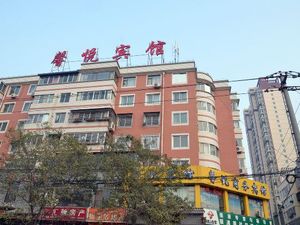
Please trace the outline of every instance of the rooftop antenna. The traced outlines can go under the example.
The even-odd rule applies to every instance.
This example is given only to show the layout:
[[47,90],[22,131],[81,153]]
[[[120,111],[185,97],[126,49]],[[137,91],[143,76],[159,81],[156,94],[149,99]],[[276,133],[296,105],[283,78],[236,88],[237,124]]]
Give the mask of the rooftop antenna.
[[180,62],[179,61],[179,47],[177,43],[175,41],[175,44],[173,46],[173,51],[174,63]]

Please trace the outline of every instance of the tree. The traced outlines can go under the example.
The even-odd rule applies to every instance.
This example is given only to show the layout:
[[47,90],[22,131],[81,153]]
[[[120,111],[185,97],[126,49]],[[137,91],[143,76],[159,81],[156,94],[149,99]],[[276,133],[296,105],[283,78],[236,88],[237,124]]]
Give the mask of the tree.
[[[12,151],[5,163],[5,167],[1,169],[1,182],[2,188],[8,190],[6,197],[7,202],[20,201],[23,207],[19,209],[11,216],[14,218],[21,213],[27,217],[23,219],[23,223],[37,224],[40,218],[42,211],[45,207],[55,207],[59,205],[61,200],[74,203],[74,196],[83,191],[91,191],[94,187],[92,181],[96,178],[95,167],[95,161],[93,155],[89,153],[87,147],[79,143],[68,135],[61,135],[61,133],[56,131],[45,131],[43,134],[30,132],[24,133],[19,131],[11,132],[10,136],[12,147]],[[77,203],[81,206],[84,206],[81,197]]]
[[135,224],[140,221],[146,224],[164,225],[179,224],[185,213],[189,211],[190,207],[187,201],[180,198],[175,195],[176,188],[180,186],[186,166],[179,166],[173,165],[167,157],[154,154],[148,149],[144,148],[141,142],[129,136],[118,139],[117,143],[111,139],[108,142],[106,150],[101,159],[101,169],[104,179],[109,187],[110,195],[106,202],[107,207],[117,207],[126,209],[128,222]]

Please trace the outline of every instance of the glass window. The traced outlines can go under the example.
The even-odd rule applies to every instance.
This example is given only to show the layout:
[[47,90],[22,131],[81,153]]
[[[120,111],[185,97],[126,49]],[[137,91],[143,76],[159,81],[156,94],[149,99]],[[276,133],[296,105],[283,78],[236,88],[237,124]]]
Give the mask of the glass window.
[[31,106],[32,102],[24,102],[23,108],[22,111],[24,112],[28,112]]
[[44,95],[36,95],[34,99],[34,103],[52,103],[54,98],[54,94],[46,94]]
[[114,95],[112,90],[102,90],[100,91],[93,91],[79,92],[78,91],[76,100],[79,101],[95,100],[102,99],[112,99]]
[[110,80],[115,78],[115,72],[110,71],[108,72],[103,72],[89,73],[85,73],[81,74],[80,81],[95,81],[99,80],[97,81],[104,80]]
[[4,104],[3,109],[3,113],[8,113],[12,112],[14,107],[15,103],[6,103],[8,104]]
[[232,104],[232,110],[234,111],[238,111],[239,109],[239,103],[237,101],[233,101]]
[[181,92],[173,92],[173,103],[187,103],[188,101],[188,96],[187,91],[183,91]]
[[21,129],[20,130],[24,129],[25,123],[26,125],[26,120],[19,120],[17,124],[17,129]]
[[190,205],[191,207],[195,207],[195,194],[194,187],[192,186],[185,186],[183,187],[179,187],[175,189],[177,190],[173,192],[175,195],[183,199],[187,200],[187,201]]
[[219,151],[218,147],[217,147],[214,145],[206,143],[200,143],[200,153],[205,154],[212,155],[218,157],[219,157]]
[[190,164],[190,160],[188,159],[172,159],[172,164],[180,166],[181,165],[189,165]]
[[245,211],[244,210],[244,206],[242,197],[238,195],[230,193],[228,193],[229,203],[229,208],[230,212],[241,215],[244,215]]
[[263,206],[263,204],[261,200],[249,198],[249,204],[250,212],[250,216],[257,217],[264,217]]
[[135,87],[136,79],[136,77],[123,77],[122,87]]
[[214,209],[220,211],[224,211],[223,192],[216,189],[205,187],[201,187],[201,207],[203,208]]
[[240,128],[239,120],[234,120],[234,128]]
[[105,132],[90,132],[86,133],[77,133],[69,134],[72,136],[79,142],[85,144],[104,144],[105,140],[106,134]]
[[147,85],[150,86],[158,85],[158,87],[161,83],[161,75],[157,74],[159,75],[148,75],[147,78]]
[[17,95],[15,96],[19,95],[19,94],[21,87],[20,85],[12,85],[10,89],[9,95]]
[[55,123],[64,123],[65,119],[66,113],[56,113],[55,118]]
[[201,110],[207,110],[207,102],[201,101],[199,102],[197,102],[197,108]]
[[189,146],[189,140],[188,142],[189,136],[186,134],[175,134],[173,135],[172,136],[172,147],[173,149],[184,148],[188,148]]
[[155,93],[153,94],[146,94],[146,104],[149,105],[155,105],[160,104],[160,93]]
[[29,114],[28,121],[27,123],[32,124],[37,123],[41,123],[48,122],[49,116],[49,114],[31,114],[30,116]]
[[148,136],[143,136],[142,139],[142,143],[145,149],[146,148],[147,148],[151,150],[155,150],[159,149],[159,136],[157,135],[146,135]]
[[4,93],[5,89],[6,89],[7,85],[2,82],[0,82],[0,92]]
[[172,121],[173,125],[188,124],[188,112],[173,112],[172,115]]
[[176,74],[172,74],[172,84],[186,84],[187,82],[187,74],[185,73],[178,73]]
[[242,147],[243,146],[242,141],[242,139],[238,138],[240,139],[236,139],[236,146],[238,146]]
[[120,106],[133,106],[134,104],[134,95],[127,95],[125,96],[121,96],[120,102]]
[[61,93],[60,100],[61,103],[68,102],[70,101],[70,97],[71,93]]
[[79,74],[75,74],[69,73],[71,74],[54,75],[52,75],[40,76],[39,83],[40,85],[53,84],[68,83],[72,83],[77,81],[78,75]]
[[121,127],[131,127],[132,125],[132,114],[119,114],[118,117],[118,126]]
[[201,83],[202,84],[198,84],[197,87],[198,90],[203,91],[210,93],[212,92],[211,89],[211,87],[209,85]]
[[160,121],[160,113],[158,112],[152,112],[154,113],[150,112],[152,113],[144,113],[144,124],[142,125],[147,126],[152,126],[159,125]]
[[3,132],[6,130],[8,123],[9,122],[6,122],[0,121],[0,131]]
[[35,91],[37,85],[35,84],[31,84],[28,90],[28,94],[31,95],[33,95]]

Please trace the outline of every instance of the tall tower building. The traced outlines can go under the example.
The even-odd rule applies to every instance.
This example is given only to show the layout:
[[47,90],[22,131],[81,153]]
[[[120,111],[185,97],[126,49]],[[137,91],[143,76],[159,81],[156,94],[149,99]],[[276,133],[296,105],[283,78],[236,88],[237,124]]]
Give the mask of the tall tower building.
[[[291,131],[290,124],[286,110],[283,94],[278,89],[280,86],[280,81],[276,79],[274,80],[270,80],[260,79],[256,88],[249,89],[249,99],[250,105],[248,109],[244,111],[246,130],[253,173],[263,174],[276,172],[288,167],[293,168],[297,157],[296,150]],[[280,202],[278,188],[281,181],[279,176],[261,176],[254,178],[260,181],[265,182],[269,185],[271,192],[270,210],[276,224],[280,224],[279,217],[279,209],[278,205]]]

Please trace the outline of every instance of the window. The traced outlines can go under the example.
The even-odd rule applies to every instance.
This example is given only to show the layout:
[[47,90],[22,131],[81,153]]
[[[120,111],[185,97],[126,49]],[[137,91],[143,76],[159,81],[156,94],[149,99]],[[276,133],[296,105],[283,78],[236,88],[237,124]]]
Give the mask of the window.
[[35,84],[31,84],[28,90],[28,95],[33,95],[35,91],[37,85]]
[[173,94],[173,99],[172,97],[173,104],[176,103],[174,104],[179,103],[187,103],[188,101],[188,95],[187,91],[183,91],[179,92],[175,92],[171,93]]
[[199,121],[198,124],[198,129],[201,131],[207,131],[214,134],[217,134],[217,127],[212,123],[204,121]]
[[108,120],[110,115],[109,111],[104,109],[102,110],[89,110],[77,111],[73,111],[70,117],[70,122],[81,122],[85,121],[89,122],[105,120]]
[[118,117],[118,126],[121,127],[131,127],[132,125],[132,114],[119,114]]
[[236,140],[236,146],[238,146],[242,147],[243,146],[242,141],[242,140],[243,139],[239,138],[237,139]]
[[172,159],[172,164],[181,166],[182,165],[189,165],[190,163],[190,159]]
[[66,113],[56,113],[55,119],[55,123],[64,123],[65,119]]
[[34,103],[52,103],[54,98],[54,94],[46,94],[44,95],[36,95],[34,99]]
[[69,102],[70,101],[70,97],[71,93],[61,93],[60,100],[61,103]]
[[8,122],[0,121],[0,132],[5,132],[8,124]]
[[262,202],[261,200],[249,198],[249,202],[250,216],[255,217],[259,216],[260,217],[264,217],[264,213],[263,209]]
[[40,76],[39,85],[55,84],[68,83],[72,83],[77,81],[78,75],[79,74],[75,74],[69,73],[71,74],[54,75],[52,75]]
[[158,112],[149,112],[151,113],[146,112],[148,113],[144,113],[144,121],[143,125],[146,126],[154,126],[159,125],[160,121],[160,113]]
[[241,215],[244,215],[245,211],[244,210],[244,206],[242,197],[239,195],[231,193],[228,193],[229,208],[230,212]]
[[78,91],[76,100],[79,101],[93,100],[104,99],[112,99],[114,95],[112,90],[102,90],[100,91],[93,91],[79,92]]
[[220,211],[224,211],[223,192],[216,189],[205,187],[201,187],[201,207],[205,208],[214,209]]
[[26,120],[19,120],[17,124],[17,129],[21,129],[20,130],[24,129],[25,123],[26,125]]
[[185,73],[178,73],[176,74],[172,74],[172,84],[186,84],[187,82],[187,74]]
[[30,116],[29,114],[28,123],[30,124],[39,123],[48,122],[49,116],[49,114],[31,114]]
[[159,75],[148,75],[147,78],[147,86],[154,86],[156,83],[156,85],[160,85],[161,83],[161,75],[157,74]]
[[235,120],[233,121],[234,123],[234,128],[240,128],[240,125],[239,120]]
[[110,71],[108,72],[101,72],[91,73],[87,73],[81,74],[80,81],[97,81],[110,80],[115,78],[115,72]]
[[136,79],[136,77],[123,77],[122,86],[123,87],[135,87]]
[[146,135],[148,136],[143,136],[142,139],[142,143],[145,149],[146,148],[147,148],[151,150],[155,150],[159,149],[159,136],[157,135]]
[[185,149],[189,148],[189,135],[187,134],[173,134],[172,137],[172,149]]
[[206,143],[200,143],[200,152],[201,154],[205,154],[214,156],[219,157],[219,151],[218,147],[217,147],[214,145]]
[[0,92],[4,93],[5,89],[6,89],[7,85],[2,82],[0,82]]
[[69,134],[72,136],[79,142],[85,144],[104,144],[105,140],[106,134],[105,132],[90,132],[86,133],[77,133]]
[[20,85],[12,85],[10,89],[9,95],[15,95],[15,96],[19,95],[19,94],[21,87]]
[[211,103],[203,101],[199,101],[201,102],[197,102],[197,108],[201,110],[205,110],[214,114],[215,114],[215,108]]
[[3,113],[11,113],[13,110],[15,103],[6,103],[5,105],[4,103],[3,109]]
[[156,105],[160,104],[160,93],[153,93],[149,94],[146,94],[146,105]]
[[172,112],[172,124],[175,125],[184,125],[188,124],[188,112]]
[[202,83],[201,84],[197,84],[197,90],[204,91],[205,92],[212,93],[211,87],[209,85]]
[[238,111],[239,109],[239,103],[237,101],[233,101],[232,104],[232,110],[234,111]]
[[130,106],[134,106],[134,95],[122,95],[124,96],[120,96],[120,106],[123,107]]
[[184,200],[185,199],[186,199],[188,203],[191,207],[195,207],[195,194],[194,187],[192,186],[182,186],[184,187],[179,187],[175,189],[177,190],[173,192],[174,194],[175,195],[179,197]]
[[24,112],[28,112],[31,106],[32,102],[31,101],[29,102],[24,102],[23,108],[22,111]]

